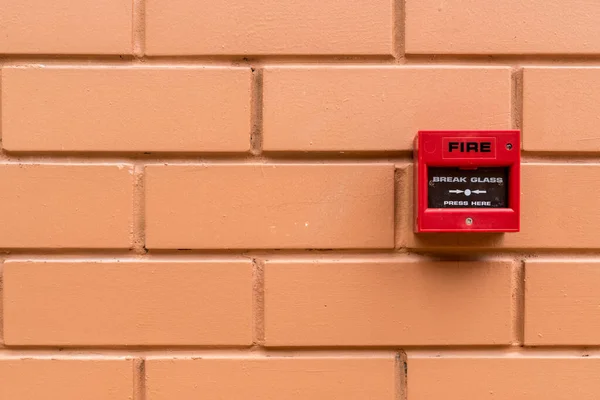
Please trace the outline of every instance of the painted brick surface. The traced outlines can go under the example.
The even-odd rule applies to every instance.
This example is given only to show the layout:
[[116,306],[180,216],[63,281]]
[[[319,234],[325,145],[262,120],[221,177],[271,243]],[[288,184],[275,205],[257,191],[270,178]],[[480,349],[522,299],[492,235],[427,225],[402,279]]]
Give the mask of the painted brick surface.
[[188,248],[211,249],[234,248],[393,248],[394,173],[392,164],[286,165],[216,165],[212,166],[192,165],[150,166],[146,168],[146,244],[148,248]]
[[4,191],[0,197],[0,208],[3,216],[0,234],[0,248],[130,248],[131,242],[133,195],[133,170],[131,165],[21,164],[1,164],[0,169],[0,181],[9,189]]
[[86,0],[77,1],[59,0],[44,2],[33,0],[3,0],[0,6],[0,53],[9,54],[131,54],[133,50],[132,43],[132,20],[133,2],[124,0],[106,0],[102,1]]
[[415,133],[420,129],[504,129],[510,127],[511,78],[509,68],[387,67],[275,67],[266,69],[264,75],[264,151],[378,151],[411,150]]
[[277,358],[231,359],[151,359],[147,361],[146,372],[147,400],[191,399],[199,396],[232,400],[242,397],[256,399],[279,399],[283,398],[291,400],[313,398],[341,398],[351,400],[370,398],[385,400],[395,400],[396,367],[394,357],[348,358]]
[[600,120],[597,105],[600,100],[600,68],[566,68],[562,67],[544,68],[528,68],[524,69],[523,86],[524,129],[523,144],[525,150],[534,151],[551,151],[596,152],[600,150],[600,138],[594,133],[597,125]]
[[133,360],[121,359],[89,359],[83,358],[75,359],[23,358],[10,358],[0,357],[0,374],[2,381],[0,388],[0,397],[4,399],[38,399],[51,397],[67,400],[76,400],[84,398],[91,400],[104,400],[108,399],[123,400],[131,399],[133,394]]
[[[507,262],[476,263],[462,262],[424,262],[403,258],[388,258],[380,260],[371,259],[352,261],[267,261],[265,268],[265,330],[266,344],[270,346],[373,346],[417,345],[508,344],[511,339],[511,264]],[[459,315],[452,311],[461,309]]]
[[[113,346],[132,345],[238,345],[250,344],[252,340],[252,274],[250,261],[192,262],[43,262],[9,261],[4,264],[4,340],[7,345]],[[228,286],[228,291],[221,290],[220,285]]]
[[4,68],[2,75],[2,96],[3,112],[2,127],[4,148],[10,151],[70,151],[101,152],[116,151],[179,152],[229,152],[248,151],[250,146],[250,91],[251,73],[249,68],[87,68],[22,68]]
[[209,0],[146,0],[146,53],[150,55],[186,55],[201,54],[224,55],[242,54],[249,55],[307,55],[318,54],[341,55],[390,55],[392,51],[392,40],[393,2],[389,0],[357,0],[349,2],[306,0],[301,2],[270,0],[251,1],[247,0],[213,2]]
[[593,0],[574,1],[546,0],[536,0],[530,1],[510,0],[499,2],[493,2],[473,0],[451,0],[442,2],[435,0],[406,0],[406,53],[425,54],[513,54],[517,55],[530,54],[596,54],[600,52],[600,42],[598,38],[600,27],[597,22],[600,15],[600,3]]
[[600,343],[599,335],[600,327],[600,295],[597,290],[600,279],[600,263],[596,260],[575,260],[547,261],[541,260],[528,260],[525,265],[525,342],[529,345],[596,345]]
[[600,366],[600,359],[596,357],[522,357],[516,358],[490,357],[446,357],[448,358],[409,356],[408,363],[408,395],[411,400],[423,400],[435,398],[459,399],[490,398],[501,400],[526,400],[536,397],[552,400],[560,400],[574,398],[585,400],[597,399],[598,389],[595,372]]

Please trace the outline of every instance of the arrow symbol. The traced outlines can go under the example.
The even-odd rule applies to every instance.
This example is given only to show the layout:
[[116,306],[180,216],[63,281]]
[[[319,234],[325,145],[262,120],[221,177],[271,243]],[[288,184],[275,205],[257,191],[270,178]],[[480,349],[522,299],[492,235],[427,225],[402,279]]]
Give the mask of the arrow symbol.
[[483,194],[488,192],[484,190],[483,190],[473,190],[472,193],[477,194]]
[[449,193],[452,193],[459,194],[464,192],[461,190],[449,190]]

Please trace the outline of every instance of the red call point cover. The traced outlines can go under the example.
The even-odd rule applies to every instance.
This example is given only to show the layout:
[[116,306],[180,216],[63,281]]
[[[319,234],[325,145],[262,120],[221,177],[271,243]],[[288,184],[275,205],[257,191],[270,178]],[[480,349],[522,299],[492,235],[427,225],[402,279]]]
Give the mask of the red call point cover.
[[503,131],[419,131],[415,139],[414,151],[415,171],[415,232],[518,232],[520,228],[520,130],[505,130]]

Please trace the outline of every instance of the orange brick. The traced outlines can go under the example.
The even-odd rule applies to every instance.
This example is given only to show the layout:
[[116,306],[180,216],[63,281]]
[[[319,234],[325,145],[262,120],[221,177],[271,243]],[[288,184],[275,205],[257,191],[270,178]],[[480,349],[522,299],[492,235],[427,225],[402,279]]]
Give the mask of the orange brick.
[[196,54],[217,54],[221,55],[242,54],[298,54],[302,55],[319,54],[374,54],[389,55],[392,51],[392,40],[393,0],[357,0],[349,2],[310,0],[284,2],[276,0],[250,1],[171,0],[148,0],[146,7],[146,53],[150,55],[173,54],[191,55]]
[[[3,263],[0,263],[0,310],[5,310],[4,309],[3,301],[4,297],[3,292],[4,291],[3,286]],[[4,323],[4,312],[0,311],[0,348],[1,350],[4,346],[4,333],[3,329]]]
[[131,243],[130,235],[132,215],[133,171],[130,165],[56,164],[0,164],[0,177],[5,189],[0,197],[0,207],[3,215],[0,233],[0,248],[128,248]]
[[264,71],[264,150],[269,151],[373,151],[412,150],[414,136],[419,129],[505,129],[511,127],[511,81],[509,68],[433,67],[270,67]]
[[340,261],[330,260],[308,260],[268,261],[265,267],[265,330],[266,344],[273,346],[366,346],[419,345],[508,344],[511,339],[511,262],[430,262],[404,257],[390,258]]
[[600,345],[600,294],[598,290],[600,283],[600,261],[573,260],[559,261],[530,260],[526,262],[525,327],[525,342],[529,345]]
[[146,167],[146,247],[155,249],[174,248],[226,249],[231,248],[393,248],[394,172],[392,164],[310,164],[306,165],[288,164],[222,164],[218,165],[156,165]]
[[362,400],[366,399],[395,400],[395,378],[397,374],[394,358],[381,356],[365,358],[283,358],[275,357],[248,359],[206,359],[151,359],[146,362],[147,400],[189,399],[196,398],[231,400],[243,398],[254,399],[284,399],[288,400],[327,399]]
[[398,245],[413,248],[444,248],[461,249],[478,248],[539,249],[593,249],[600,248],[600,237],[597,233],[597,228],[600,224],[600,215],[597,211],[597,199],[600,195],[600,188],[597,183],[600,172],[600,164],[567,164],[523,163],[521,171],[521,233],[463,235],[449,234],[413,234],[412,205],[412,166],[407,167],[404,175],[399,204],[403,205],[400,211],[400,229],[397,233]]
[[598,122],[598,103],[600,103],[600,68],[562,68],[525,68],[524,73],[524,133],[523,137],[524,149],[530,151],[578,151],[583,152],[600,151],[600,137],[596,133]]
[[251,73],[249,68],[217,68],[161,67],[147,68],[65,67],[31,68],[16,67],[4,69],[2,73],[2,130],[4,147],[11,151],[153,151],[157,152],[182,151],[218,151],[225,152],[248,151],[250,147],[250,93]]
[[0,358],[0,376],[2,380],[0,387],[0,398],[17,400],[34,399],[91,400],[104,400],[108,399],[123,400],[131,399],[133,395],[133,369],[132,360],[122,359],[58,359],[54,358],[36,359],[29,357],[20,359],[6,358]]
[[252,270],[250,260],[239,261],[189,262],[182,261],[160,262],[47,262],[7,261],[4,266],[4,319],[5,341],[7,345],[56,345],[65,346],[88,345],[217,345],[251,344],[252,339]]
[[132,1],[116,0],[80,0],[76,1],[64,0],[43,1],[29,0],[3,0],[0,5],[0,53],[33,54],[130,54],[132,50]]
[[547,54],[551,53],[572,54],[592,54],[600,52],[600,43],[597,39],[600,32],[600,3],[593,0],[574,2],[539,0],[522,1],[518,0],[492,1],[466,0],[406,0],[406,53],[458,54]]
[[595,357],[583,358],[553,356],[535,357],[505,357],[481,356],[473,358],[467,356],[459,357],[426,357],[412,356],[409,352],[408,365],[408,399],[413,400],[445,399],[450,400],[479,399],[510,400],[529,400],[533,399],[556,400],[574,399],[581,400],[596,400],[598,396],[598,370],[600,366],[600,359]]

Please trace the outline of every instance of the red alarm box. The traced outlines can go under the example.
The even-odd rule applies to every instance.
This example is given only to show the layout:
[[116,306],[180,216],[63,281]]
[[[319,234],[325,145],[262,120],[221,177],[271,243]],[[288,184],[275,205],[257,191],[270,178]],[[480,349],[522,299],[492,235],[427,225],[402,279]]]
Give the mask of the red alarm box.
[[520,130],[504,130],[502,131],[419,131],[415,139],[414,151],[415,173],[415,232],[518,232],[520,228]]

